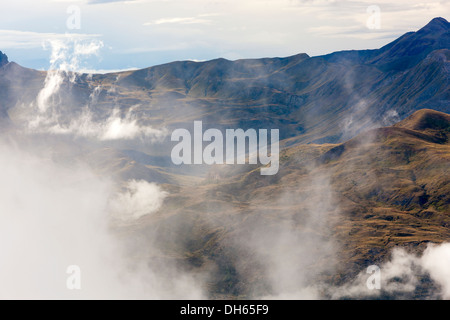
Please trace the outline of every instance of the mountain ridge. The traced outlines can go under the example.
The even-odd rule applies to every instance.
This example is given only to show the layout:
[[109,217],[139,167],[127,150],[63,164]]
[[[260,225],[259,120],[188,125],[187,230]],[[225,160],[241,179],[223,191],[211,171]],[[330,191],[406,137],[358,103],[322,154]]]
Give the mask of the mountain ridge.
[[[450,41],[448,29],[449,24],[444,18],[435,18],[417,32],[407,33],[379,49],[354,51],[344,51],[313,57],[303,54],[282,58],[245,59],[231,61],[221,58],[203,62],[179,61],[138,70],[107,74],[77,75],[74,82],[65,79],[55,97],[68,109],[63,111],[72,117],[73,113],[88,105],[95,89],[99,90],[98,101],[91,108],[93,113],[99,116],[111,109],[119,107],[124,111],[132,109],[140,114],[139,120],[158,128],[165,127],[171,129],[190,126],[194,120],[202,120],[205,126],[224,129],[228,127],[251,128],[281,128],[280,135],[284,145],[300,143],[333,143],[344,141],[369,128],[386,125],[404,118],[419,109],[427,108],[450,113],[450,100],[449,59]],[[0,109],[5,117],[15,123],[17,106],[31,104],[45,84],[45,72],[35,71],[10,63],[0,71]],[[118,89],[116,96],[110,93]]]
[[5,65],[9,62],[8,59],[8,57],[4,53],[0,51],[0,67],[4,66]]
[[[211,271],[206,290],[210,298],[250,298],[266,296],[277,292],[278,279],[271,268],[282,265],[281,271],[288,272],[288,289],[300,288],[290,277],[302,273],[305,287],[326,284],[325,288],[342,285],[354,279],[370,265],[380,265],[388,259],[391,250],[401,247],[420,254],[429,243],[442,243],[450,239],[450,145],[449,141],[450,107],[449,58],[450,44],[447,40],[447,24],[437,18],[423,32],[408,33],[380,49],[337,53],[327,56],[309,57],[306,53],[284,58],[249,59],[234,61],[220,59],[204,62],[181,61],[134,71],[100,75],[49,73],[24,68],[12,62],[0,67],[0,107],[2,119],[9,121],[5,139],[23,138],[25,149],[39,150],[46,158],[86,164],[99,176],[115,179],[121,187],[130,179],[140,179],[157,184],[168,193],[159,210],[112,226],[122,240],[143,249],[130,254],[145,265],[176,260],[176,265],[197,272]],[[280,171],[275,176],[261,176],[258,165],[175,166],[171,161],[169,136],[159,144],[142,137],[112,141],[80,136],[70,131],[74,119],[86,120],[86,111],[90,116],[88,124],[99,127],[116,115],[115,121],[132,120],[134,124],[160,129],[191,128],[194,121],[201,120],[204,128],[280,129]],[[41,112],[36,105],[41,92],[55,75],[61,86],[48,98],[45,112]],[[410,298],[424,298],[432,280],[421,278],[416,292],[404,293]],[[40,116],[42,131],[33,132],[25,120],[31,110]],[[148,244],[157,245],[158,251],[148,250]],[[62,136],[55,133],[55,126],[65,132]]]

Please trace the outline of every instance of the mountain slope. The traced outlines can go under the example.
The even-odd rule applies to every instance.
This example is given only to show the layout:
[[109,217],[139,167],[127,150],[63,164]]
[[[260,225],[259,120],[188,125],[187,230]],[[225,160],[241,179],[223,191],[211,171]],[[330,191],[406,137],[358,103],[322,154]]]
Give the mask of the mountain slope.
[[[316,57],[301,54],[285,58],[248,59],[233,61],[219,59],[203,62],[180,61],[135,71],[103,75],[79,75],[72,82],[73,75],[68,74],[59,91],[54,94],[54,99],[67,108],[64,113],[70,114],[91,103],[91,111],[99,117],[115,108],[120,108],[124,113],[132,108],[141,121],[157,127],[165,126],[170,129],[190,126],[194,120],[203,120],[204,125],[221,129],[233,127],[248,128],[280,128],[280,136],[288,143],[316,143],[345,141],[363,130],[393,123],[424,107],[446,112],[450,112],[449,95],[449,70],[450,30],[449,23],[444,18],[436,18],[417,32],[410,32],[378,50],[344,51]],[[9,67],[11,63],[0,68],[1,109],[16,121],[18,106],[30,104],[44,85],[44,73]],[[98,92],[98,98],[92,105],[91,97]],[[20,93],[14,88],[22,88]]]
[[[302,145],[286,148],[281,155],[280,172],[275,176],[261,176],[258,169],[249,166],[244,173],[227,175],[228,167],[216,168],[212,178],[194,186],[185,187],[170,195],[159,213],[151,217],[144,217],[129,229],[145,243],[145,238],[157,235],[162,247],[167,249],[166,254],[188,262],[195,269],[216,268],[216,276],[211,284],[210,293],[214,296],[236,296],[251,297],[256,287],[264,294],[273,294],[277,286],[264,276],[273,258],[282,260],[282,256],[270,256],[270,252],[280,250],[309,259],[298,261],[299,274],[307,272],[309,278],[305,283],[313,284],[323,280],[334,287],[352,279],[369,265],[382,263],[394,247],[401,246],[417,252],[423,250],[428,242],[439,243],[447,241],[450,237],[450,140],[450,115],[432,110],[420,110],[396,125],[367,131],[342,144]],[[408,297],[420,298],[422,293],[419,288]],[[285,238],[282,248],[273,247]],[[169,240],[176,238],[175,244]]]

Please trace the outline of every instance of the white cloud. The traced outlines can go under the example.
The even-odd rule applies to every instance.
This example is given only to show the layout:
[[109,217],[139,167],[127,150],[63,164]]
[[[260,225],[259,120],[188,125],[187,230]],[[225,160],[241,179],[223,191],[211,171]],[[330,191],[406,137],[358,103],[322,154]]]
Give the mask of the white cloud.
[[139,69],[135,67],[126,67],[128,68],[118,69],[93,69],[83,68],[79,69],[80,74],[81,73],[92,74],[99,74],[118,73],[130,71],[134,71]]
[[435,244],[430,243],[421,256],[408,252],[402,248],[396,248],[392,251],[390,260],[380,266],[380,290],[372,290],[368,289],[366,283],[369,276],[366,272],[362,272],[352,281],[338,288],[331,288],[331,297],[335,299],[344,298],[363,298],[380,296],[380,293],[397,295],[402,294],[413,293],[420,284],[420,278],[428,275],[434,282],[436,291],[428,293],[428,298],[437,299],[435,298],[450,299],[450,243]]
[[[287,56],[303,52],[313,56],[348,49],[367,49],[380,47],[406,32],[419,29],[437,15],[449,19],[450,9],[448,1],[425,2],[417,0],[392,2],[384,0],[374,2],[369,0],[353,1],[325,1],[259,0],[215,2],[200,0],[180,1],[147,1],[114,2],[102,5],[90,5],[80,4],[82,29],[79,34],[103,34],[102,39],[110,49],[102,64],[101,69],[130,67],[130,61],[122,57],[124,52],[136,53],[133,57],[133,65],[143,67],[175,60],[184,60],[188,57],[207,59],[228,56],[230,52],[241,58],[268,56]],[[16,2],[5,3],[6,8],[0,14],[3,29],[48,31],[47,34],[23,34],[18,38],[11,34],[8,38],[0,37],[0,49],[10,48],[38,48],[44,37],[54,37],[53,30],[66,30],[65,15],[67,3],[44,0],[32,2],[28,0],[26,4],[34,9],[32,17],[22,9],[26,6]],[[370,30],[365,26],[368,18],[367,7],[376,4],[381,8],[381,30]],[[42,54],[40,60],[21,58],[31,64],[42,65]],[[174,50],[176,44],[189,43]]]
[[63,34],[59,33],[42,33],[29,31],[9,30],[0,30],[0,48],[5,49],[29,49],[38,48],[42,47],[44,43],[54,41],[67,41],[67,39],[72,39],[81,41],[84,40],[89,40],[96,39],[102,36],[99,34],[90,34],[68,33]]
[[142,216],[153,213],[159,209],[168,193],[162,190],[158,185],[142,180],[131,180],[126,183],[126,190],[117,194],[115,198],[111,201],[110,206],[112,213],[112,217],[117,219],[126,221],[139,219]]
[[[28,146],[25,153],[19,143],[12,147],[1,144],[0,175],[0,299],[201,299],[203,295],[199,280],[188,273],[177,270],[175,265],[168,262],[160,264],[130,257],[128,250],[136,252],[144,248],[137,246],[131,248],[110,231],[109,202],[115,202],[114,184],[106,179],[102,179],[85,167],[66,164],[62,165],[33,155]],[[129,204],[133,207],[119,207],[132,217],[141,214],[146,205],[150,211],[158,206],[161,200],[154,194],[159,188],[155,185],[136,181],[137,194],[129,197],[119,195],[116,201],[123,205]],[[68,265],[78,265],[81,269],[81,290],[68,290],[66,286],[68,276],[66,272]],[[145,246],[145,254],[159,254],[159,248],[149,244]],[[132,182],[129,187],[134,191]]]
[[22,108],[20,119],[26,124],[28,130],[32,132],[72,135],[104,141],[111,140],[129,140],[137,138],[159,140],[165,137],[167,133],[165,129],[156,129],[139,123],[134,114],[133,106],[121,115],[118,108],[113,108],[111,112],[96,120],[93,109],[101,87],[92,88],[91,101],[81,111],[72,109],[60,101],[60,88],[64,81],[75,83],[78,74],[72,71],[80,69],[81,62],[86,57],[98,54],[99,50],[103,47],[103,43],[98,41],[81,41],[69,37],[66,41],[54,40],[49,42],[51,50],[51,70],[47,74],[44,85],[36,97],[36,102],[26,108]]
[[445,243],[438,245],[430,244],[422,255],[421,260],[422,267],[429,272],[431,278],[441,286],[441,294],[444,299],[450,300],[450,243]]
[[392,37],[392,32],[385,30],[369,30],[363,25],[359,25],[341,26],[321,26],[308,28],[308,31],[314,34],[326,37],[337,37],[363,39],[367,40],[384,38],[388,37]]
[[220,14],[212,13],[210,14],[201,14],[196,16],[190,17],[184,17],[164,18],[158,19],[150,22],[144,23],[144,26],[152,25],[171,24],[208,24],[212,23],[212,19],[205,19],[206,17],[210,17],[217,16]]
[[100,141],[119,140],[131,140],[136,138],[147,139],[151,141],[158,141],[164,138],[167,134],[166,129],[156,129],[151,127],[138,124],[137,120],[134,116],[132,107],[122,118],[118,109],[114,109],[108,117],[104,121],[95,120],[93,115],[89,108],[85,108],[81,114],[75,117],[67,124],[63,124],[62,117],[64,112],[63,109],[53,108],[49,113],[38,115],[29,122],[29,129],[33,132],[58,134],[63,135],[75,135],[75,136],[95,139]]

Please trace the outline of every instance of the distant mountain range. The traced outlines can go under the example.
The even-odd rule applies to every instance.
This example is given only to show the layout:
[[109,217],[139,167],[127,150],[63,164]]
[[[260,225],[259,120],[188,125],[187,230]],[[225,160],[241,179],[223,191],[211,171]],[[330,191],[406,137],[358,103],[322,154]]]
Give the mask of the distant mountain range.
[[[203,120],[205,126],[251,128],[282,128],[279,135],[289,143],[316,143],[345,141],[363,130],[373,127],[391,124],[422,108],[427,108],[450,113],[449,89],[450,23],[442,18],[436,18],[417,32],[410,32],[381,48],[375,50],[343,51],[316,57],[300,54],[285,58],[248,59],[233,61],[218,59],[205,62],[179,61],[135,71],[109,74],[78,77],[76,83],[64,82],[59,95],[62,104],[77,108],[87,104],[93,89],[97,87],[99,91],[96,112],[100,113],[119,105],[122,111],[134,105],[141,118],[155,126],[180,127],[186,126],[194,120]],[[23,68],[13,63],[5,63],[6,57],[2,56],[0,66],[0,110],[7,113],[17,105],[31,103],[43,86],[46,73]],[[116,86],[120,88],[117,95],[108,94],[108,90]],[[15,88],[20,88],[19,96]]]
[[[297,247],[313,248],[316,255],[312,261],[298,261],[299,274],[308,272],[310,284],[320,279],[334,285],[345,283],[371,264],[380,264],[396,246],[406,247],[414,252],[421,252],[429,242],[440,243],[450,240],[450,115],[425,108],[393,126],[374,129],[360,134],[345,143],[337,144],[306,144],[286,148],[281,155],[280,173],[272,177],[262,177],[257,170],[250,169],[235,176],[228,168],[214,167],[206,179],[192,191],[192,184],[171,193],[159,215],[143,218],[139,226],[134,225],[129,230],[143,238],[152,238],[157,234],[162,244],[170,241],[170,237],[183,233],[183,240],[168,252],[176,256],[180,253],[194,265],[203,268],[214,264],[220,269],[212,289],[213,295],[246,295],[267,280],[264,275],[267,270],[254,250],[261,250],[259,245],[250,245],[256,236],[268,251],[279,250],[302,256],[303,249]],[[429,292],[430,281],[424,278],[414,291],[406,294],[402,298],[425,298]],[[326,273],[330,264],[339,266],[334,274]],[[277,242],[286,238],[290,239],[281,248],[275,249]],[[279,259],[290,259],[281,253]],[[384,298],[400,298],[393,294]],[[267,261],[268,265],[277,262]]]

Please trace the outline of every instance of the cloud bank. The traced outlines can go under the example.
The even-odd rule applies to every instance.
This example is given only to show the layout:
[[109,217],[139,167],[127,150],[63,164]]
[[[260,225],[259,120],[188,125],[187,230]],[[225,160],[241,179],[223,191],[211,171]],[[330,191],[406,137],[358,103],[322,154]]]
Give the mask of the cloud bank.
[[[77,110],[68,102],[62,103],[64,94],[63,85],[76,85],[78,77],[82,77],[82,61],[91,56],[98,55],[99,51],[103,46],[102,42],[97,40],[87,41],[80,41],[75,38],[69,38],[65,41],[55,40],[50,41],[46,44],[51,51],[51,68],[47,73],[43,87],[38,94],[35,101],[29,106],[22,107],[21,117],[28,130],[35,133],[45,133],[69,135],[94,139],[101,141],[116,140],[129,140],[137,138],[146,139],[150,141],[159,141],[167,135],[166,129],[158,129],[138,123],[138,119],[135,115],[133,107],[121,112],[119,110],[119,105],[106,112],[97,110],[96,102],[102,87],[92,87],[89,102],[81,110]],[[114,90],[109,90],[108,93],[114,95]]]
[[[203,297],[201,281],[192,275],[177,269],[176,265],[167,261],[163,264],[130,257],[129,251],[140,252],[141,247],[128,248],[110,229],[111,216],[132,219],[154,211],[160,206],[165,195],[156,185],[141,181],[128,181],[126,193],[117,193],[115,184],[107,179],[101,179],[82,165],[61,165],[11,146],[1,143],[0,148],[2,155],[0,159],[0,242],[0,298],[5,299],[161,299],[188,298],[197,299]],[[66,286],[68,266],[77,265],[81,271],[81,290],[69,290]],[[159,249],[148,244],[144,251],[159,255]]]

